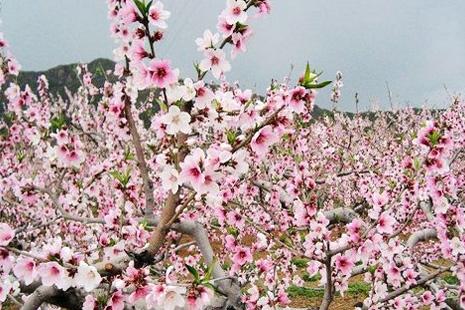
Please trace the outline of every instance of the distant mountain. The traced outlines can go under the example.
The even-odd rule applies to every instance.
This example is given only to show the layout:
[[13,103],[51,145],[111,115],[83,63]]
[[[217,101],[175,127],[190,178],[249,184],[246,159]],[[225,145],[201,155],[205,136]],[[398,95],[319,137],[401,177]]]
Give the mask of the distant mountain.
[[[40,75],[44,75],[48,78],[50,92],[53,94],[59,94],[64,96],[64,90],[66,86],[71,92],[76,92],[80,85],[80,83],[77,77],[76,68],[78,64],[67,64],[58,66],[45,71],[24,71],[19,73],[18,80],[18,84],[22,87],[29,85],[34,91],[37,86],[37,80]],[[115,63],[109,59],[99,58],[87,64],[89,71],[94,74],[94,83],[99,87],[103,85],[105,79],[103,73],[109,70],[113,70]]]
[[[78,64],[74,62],[74,64],[61,65],[44,71],[22,71],[18,77],[18,83],[22,89],[28,84],[34,91],[37,87],[37,80],[40,75],[44,75],[47,77],[49,84],[49,89],[52,94],[58,94],[65,97],[65,87],[69,89],[72,92],[76,92],[80,85],[77,75],[76,68]],[[98,87],[102,87],[105,80],[104,72],[108,70],[113,70],[115,63],[108,59],[102,58],[98,58],[88,64],[88,69],[94,76],[94,84]],[[315,106],[313,113],[313,117],[317,119],[325,115],[332,115],[332,111]],[[145,97],[147,94],[141,94],[141,97]],[[1,108],[2,108],[0,103],[0,115],[2,114]]]

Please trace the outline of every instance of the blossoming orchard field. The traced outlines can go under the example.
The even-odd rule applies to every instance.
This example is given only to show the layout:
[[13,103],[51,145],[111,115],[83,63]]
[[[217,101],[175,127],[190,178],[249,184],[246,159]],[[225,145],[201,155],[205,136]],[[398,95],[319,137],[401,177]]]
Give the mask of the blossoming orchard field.
[[20,65],[11,52],[6,38],[0,38],[1,57],[0,188],[0,309],[167,309],[439,309],[465,309],[465,101],[451,96],[449,107],[443,110],[411,109],[351,114],[333,111],[317,118],[313,112],[320,88],[331,88],[331,101],[336,103],[341,95],[342,75],[338,72],[334,81],[327,81],[308,64],[298,80],[273,81],[262,94],[227,83],[226,76],[235,57],[243,57],[253,30],[249,22],[270,13],[270,0],[228,0],[215,25],[195,41],[199,51],[195,77],[186,77],[170,60],[157,54],[171,15],[160,1],[126,0],[107,0],[112,36],[117,43],[114,68],[103,73],[107,81],[97,86],[95,74],[82,64],[75,69],[80,85],[76,92],[62,89],[65,95],[51,93],[46,76],[39,76],[36,89],[18,84]]

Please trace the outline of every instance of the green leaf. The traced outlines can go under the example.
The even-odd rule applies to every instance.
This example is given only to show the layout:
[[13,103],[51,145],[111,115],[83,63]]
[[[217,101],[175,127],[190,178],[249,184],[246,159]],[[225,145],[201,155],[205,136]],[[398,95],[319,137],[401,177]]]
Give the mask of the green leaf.
[[9,134],[9,131],[7,127],[4,127],[0,128],[0,137],[5,138],[7,138]]
[[441,136],[440,132],[436,131],[433,131],[432,133],[428,135],[428,138],[433,147],[437,145],[438,144],[441,137]]
[[305,84],[301,85],[308,89],[318,89],[323,88],[332,83],[332,81],[325,81],[320,83],[314,84]]
[[66,120],[64,116],[62,114],[51,119],[50,124],[51,122],[51,131],[54,132],[58,131],[59,130],[64,126],[66,125]]
[[226,133],[228,142],[230,145],[234,145],[236,141],[237,135],[235,131],[234,131],[231,130]]
[[190,273],[192,274],[196,282],[200,281],[199,280],[199,275],[196,269],[193,267],[189,265],[185,264],[185,266],[189,272]]
[[304,83],[309,82],[311,82],[311,69],[308,61],[306,67],[306,68],[304,76]]
[[148,13],[153,2],[153,0],[152,0],[150,1],[149,1],[145,8],[146,9],[146,13],[148,16]]
[[143,228],[144,228],[148,227],[148,223],[149,224],[147,219],[145,218],[143,219],[139,222],[139,225]]
[[419,171],[421,167],[421,162],[419,158],[415,158],[414,161],[414,167],[416,171]]
[[307,85],[311,85],[323,72],[317,73],[311,70],[311,68],[308,62],[307,63],[306,68],[301,82],[299,83],[303,86]]
[[134,160],[135,158],[135,156],[131,151],[129,147],[128,146],[125,150],[124,155],[124,160],[127,161]]
[[77,185],[80,189],[82,189],[83,185],[83,181],[81,180],[77,180],[75,181]]
[[215,110],[217,109],[221,106],[220,102],[216,99],[215,98],[212,102],[212,105]]
[[135,0],[134,1],[134,2],[142,15],[144,18],[146,15],[146,8],[145,1]]
[[194,64],[194,68],[198,77],[199,76],[202,74],[202,71],[199,66],[199,63],[195,63],[194,61],[193,66]]
[[212,262],[209,264],[204,277],[204,281],[210,281],[212,279],[212,275],[214,267],[217,262],[216,258],[214,258]]
[[233,227],[232,228],[231,226],[227,228],[227,230],[228,234],[233,235],[235,237],[237,237],[239,234],[239,232],[237,228]]
[[15,114],[11,112],[5,112],[3,116],[4,119],[7,125],[11,126],[15,119]]
[[210,283],[203,283],[202,285],[211,289],[216,292],[217,292],[218,289],[212,284]]
[[214,218],[211,220],[211,225],[215,226],[219,226],[219,222],[218,219]]
[[114,178],[119,181],[125,189],[129,182],[131,177],[130,172],[131,174],[131,169],[129,168],[124,172],[117,171],[115,170],[110,172],[110,175]]
[[16,155],[17,158],[19,162],[22,162],[26,156],[26,153],[23,151],[21,150],[17,152]]
[[157,98],[156,101],[156,102],[159,106],[161,111],[165,112],[165,114],[168,110],[168,106],[161,100]]

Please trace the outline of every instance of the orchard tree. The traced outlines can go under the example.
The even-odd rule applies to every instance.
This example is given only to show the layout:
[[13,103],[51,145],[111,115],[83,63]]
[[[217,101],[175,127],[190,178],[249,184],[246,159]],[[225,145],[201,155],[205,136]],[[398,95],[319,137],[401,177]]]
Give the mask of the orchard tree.
[[[298,81],[273,82],[262,96],[228,83],[225,76],[231,68],[230,60],[245,51],[252,32],[250,21],[271,11],[268,0],[229,0],[218,18],[217,33],[207,30],[195,41],[204,58],[195,65],[197,77],[185,79],[169,60],[157,54],[157,46],[162,43],[170,15],[161,2],[134,0],[108,0],[111,34],[119,44],[114,53],[117,63],[102,88],[94,85],[94,77],[84,64],[76,68],[81,87],[64,98],[50,94],[46,78],[41,75],[35,92],[14,82],[20,68],[2,37],[0,82],[5,102],[5,114],[0,127],[0,303],[16,304],[23,309],[37,309],[47,304],[70,309],[275,309],[289,304],[288,287],[303,284],[302,273],[293,262],[304,261],[307,274],[318,277],[325,293],[319,309],[328,309],[336,294],[345,294],[352,277],[362,275],[371,288],[367,298],[350,307],[365,309],[444,309],[465,307],[465,215],[463,207],[465,182],[465,104],[457,97],[446,111],[408,109],[352,116],[334,111],[318,120],[311,119],[317,89],[328,85],[308,66]],[[332,87],[331,101],[338,103],[343,76],[338,73]],[[446,274],[456,276],[458,284],[452,286],[441,279]],[[211,72],[214,82],[205,83]]]

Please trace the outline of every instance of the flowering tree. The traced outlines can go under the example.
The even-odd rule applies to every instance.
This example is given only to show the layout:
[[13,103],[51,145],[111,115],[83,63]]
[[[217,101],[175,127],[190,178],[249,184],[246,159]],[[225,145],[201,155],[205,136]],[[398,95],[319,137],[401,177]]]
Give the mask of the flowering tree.
[[[271,11],[267,0],[230,0],[218,19],[217,34],[207,30],[196,42],[204,58],[196,65],[197,77],[182,79],[169,60],[158,57],[156,47],[162,40],[170,15],[161,2],[108,0],[111,33],[120,45],[115,52],[117,64],[102,88],[93,85],[93,76],[83,64],[76,70],[82,85],[76,94],[56,98],[49,93],[47,80],[40,76],[36,93],[13,82],[20,69],[3,39],[0,84],[5,86],[6,114],[0,126],[0,302],[16,303],[23,309],[38,309],[44,303],[71,309],[198,309],[213,308],[236,309],[272,309],[289,304],[287,287],[302,282],[301,273],[292,262],[296,257],[305,261],[308,274],[318,275],[325,294],[319,309],[328,309],[336,293],[344,294],[352,277],[360,275],[372,286],[368,297],[355,307],[370,309],[460,308],[465,306],[464,182],[465,104],[456,98],[449,109],[440,112],[405,110],[350,117],[339,112],[315,122],[311,116],[317,89],[331,82],[318,82],[319,75],[307,68],[296,85],[287,79],[282,83],[273,82],[263,97],[226,82],[225,75],[231,68],[229,60],[245,50],[252,31],[248,21]],[[343,76],[338,72],[331,100],[337,103]],[[440,279],[446,272],[458,277],[459,285],[451,286]],[[208,84],[203,81],[210,72],[220,83]],[[140,119],[142,113],[151,115],[149,128]]]

